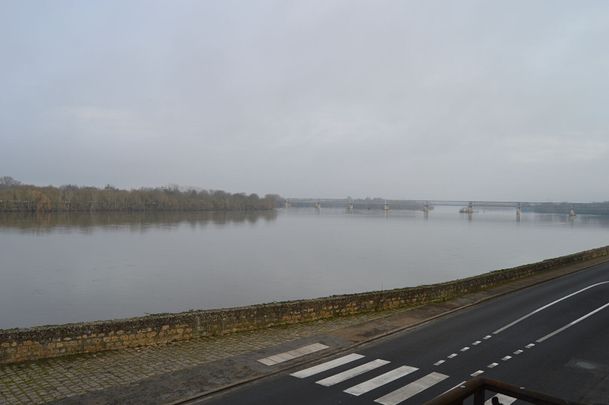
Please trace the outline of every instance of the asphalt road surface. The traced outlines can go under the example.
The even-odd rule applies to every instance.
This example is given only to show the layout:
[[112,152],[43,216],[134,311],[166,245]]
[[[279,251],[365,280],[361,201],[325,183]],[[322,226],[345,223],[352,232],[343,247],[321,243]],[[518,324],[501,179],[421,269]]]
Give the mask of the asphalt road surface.
[[[420,404],[477,375],[481,375],[565,399],[588,404],[609,404],[609,264],[603,264],[580,272],[506,295],[355,349],[289,371],[203,400],[200,404],[385,404]],[[276,357],[277,362],[296,356],[306,356],[308,352],[324,349],[318,345]],[[504,405],[524,403],[510,398],[501,398]]]

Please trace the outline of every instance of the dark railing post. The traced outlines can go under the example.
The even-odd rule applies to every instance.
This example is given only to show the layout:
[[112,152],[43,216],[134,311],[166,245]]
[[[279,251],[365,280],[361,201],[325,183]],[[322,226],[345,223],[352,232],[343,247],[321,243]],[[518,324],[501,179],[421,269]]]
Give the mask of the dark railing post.
[[484,405],[485,397],[485,392],[484,387],[480,387],[479,389],[475,391],[474,396],[474,405]]

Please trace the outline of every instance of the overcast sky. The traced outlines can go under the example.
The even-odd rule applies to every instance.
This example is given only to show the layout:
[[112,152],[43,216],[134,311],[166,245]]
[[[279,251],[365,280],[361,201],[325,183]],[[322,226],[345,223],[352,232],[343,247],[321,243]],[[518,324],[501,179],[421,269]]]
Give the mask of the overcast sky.
[[259,0],[130,1],[47,1],[5,0],[0,3],[0,173],[33,184],[69,184],[132,187],[178,184],[237,192],[276,193],[290,197],[380,197],[384,198],[609,201],[609,1],[596,1],[451,1]]

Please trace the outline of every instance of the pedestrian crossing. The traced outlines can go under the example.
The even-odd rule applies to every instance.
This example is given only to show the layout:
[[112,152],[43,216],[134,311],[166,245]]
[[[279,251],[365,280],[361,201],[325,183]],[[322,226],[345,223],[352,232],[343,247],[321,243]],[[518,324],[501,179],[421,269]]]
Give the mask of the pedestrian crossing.
[[384,405],[396,405],[407,400],[408,399],[439,383],[449,376],[437,372],[433,372],[413,382],[408,384],[403,387],[375,400],[374,402]]
[[260,359],[257,361],[263,364],[268,366],[272,366],[278,364],[291,360],[329,348],[330,347],[320,343],[316,343],[309,345],[305,346],[289,351],[281,353],[275,355]]
[[291,375],[297,378],[306,378],[320,373],[340,366],[357,360],[362,358],[365,356],[358,354],[354,353],[320,364],[300,371],[292,374]]
[[[381,373],[366,380],[343,390],[343,393],[358,397],[378,390],[378,395],[370,398],[374,403],[384,405],[396,405],[404,403],[412,398],[416,402],[416,396],[450,378],[450,376],[437,372],[433,372],[423,375],[419,368],[407,365],[398,365],[387,372],[387,367],[391,365],[390,361],[382,359],[366,359],[364,355],[352,353],[295,372],[289,375],[299,379],[304,379],[325,373],[321,379],[315,380],[316,384],[326,387],[332,387],[360,376],[372,374],[383,368]],[[511,405],[517,399],[503,395],[496,395],[502,405]],[[396,389],[395,383],[389,392],[382,393],[384,386],[403,379],[403,385]],[[339,368],[338,372],[330,375],[326,373]],[[484,405],[490,405],[492,400],[490,398]],[[411,375],[415,377],[409,377],[410,381],[406,381],[406,377]],[[345,371],[344,366],[350,366]]]
[[[305,379],[323,374],[315,383],[324,387],[332,387],[368,373],[372,374],[375,370],[383,368],[381,374],[372,377],[364,381],[351,386],[342,391],[346,394],[358,397],[376,390],[378,397],[372,399],[375,403],[383,405],[397,405],[403,403],[450,378],[450,376],[437,372],[433,372],[423,375],[419,368],[407,365],[399,365],[388,371],[386,370],[392,362],[382,359],[365,360],[365,356],[357,353],[351,353],[295,372],[289,375],[299,379]],[[259,359],[257,361],[267,366],[272,366],[328,349],[329,346],[319,343],[315,343]],[[501,405],[512,405],[517,399],[501,394],[495,395]],[[390,390],[384,386],[403,379],[403,385],[396,389],[395,383]],[[326,373],[338,368],[342,368],[339,372],[330,375]],[[492,397],[486,401],[484,405],[492,405]],[[485,371],[479,370],[471,375],[481,374]],[[493,368],[499,363],[492,363],[488,367]],[[454,353],[447,358],[456,357],[458,353]],[[412,374],[410,381],[406,381],[406,377]],[[463,352],[470,349],[468,347],[459,351]],[[436,367],[445,361],[435,363]],[[350,366],[345,371],[344,366]],[[478,345],[477,340],[473,345]]]
[[343,392],[356,396],[359,396],[370,391],[396,380],[418,370],[418,368],[409,366],[402,366],[395,369],[347,389]]
[[334,375],[318,381],[316,383],[325,386],[331,386],[340,383],[349,379],[365,373],[389,363],[389,361],[378,359],[372,361],[356,367]]

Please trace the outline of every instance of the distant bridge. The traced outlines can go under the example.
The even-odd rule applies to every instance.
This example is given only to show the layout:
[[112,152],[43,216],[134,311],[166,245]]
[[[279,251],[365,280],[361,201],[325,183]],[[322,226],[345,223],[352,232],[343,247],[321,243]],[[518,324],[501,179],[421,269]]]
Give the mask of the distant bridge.
[[[450,200],[385,200],[376,198],[374,199],[300,199],[285,199],[285,207],[314,207],[319,210],[323,207],[334,208],[346,208],[347,210],[360,209],[382,209],[386,211],[393,209],[402,209],[423,211],[426,215],[436,206],[462,207],[459,212],[471,215],[479,208],[512,208],[516,210],[517,219],[521,217],[522,208],[534,204],[530,202],[504,201],[486,201],[482,200],[476,201]],[[569,217],[576,217],[575,209],[570,209]]]

